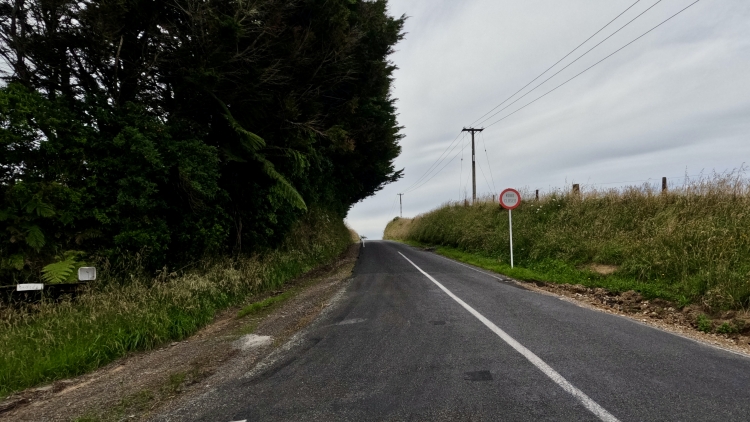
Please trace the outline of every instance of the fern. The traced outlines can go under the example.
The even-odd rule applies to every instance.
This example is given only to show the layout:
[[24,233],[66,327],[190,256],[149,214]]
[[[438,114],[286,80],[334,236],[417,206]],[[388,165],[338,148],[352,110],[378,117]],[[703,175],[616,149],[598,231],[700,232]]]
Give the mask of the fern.
[[[283,175],[276,170],[274,165],[262,155],[257,152],[266,146],[266,142],[259,136],[245,129],[235,120],[227,106],[219,99],[214,94],[214,97],[223,109],[225,117],[231,126],[240,137],[240,143],[253,158],[260,163],[265,174],[276,182],[282,197],[300,210],[307,210],[304,200],[297,190],[293,186]],[[295,162],[296,166],[303,168],[307,163],[302,154],[296,151],[288,150],[292,152],[287,152]],[[235,161],[245,161],[226,150],[225,151],[229,157]]]
[[44,203],[39,194],[33,196],[32,200],[26,205],[26,212],[31,213],[36,212],[37,215],[43,217],[50,217],[56,214],[53,208],[50,204]]
[[256,154],[256,158],[263,166],[264,173],[277,182],[280,191],[285,199],[298,208],[302,210],[307,210],[307,208],[303,198],[299,193],[284,176],[277,171],[272,163],[263,157]]
[[38,251],[46,244],[45,238],[43,233],[37,225],[33,225],[28,228],[25,239],[26,243],[33,248]]
[[266,146],[265,140],[259,136],[245,129],[237,122],[224,102],[211,93],[211,94],[217,101],[223,110],[224,112],[224,116],[230,125],[240,136],[241,143],[249,152],[253,153],[258,151]]
[[58,284],[68,280],[73,273],[76,262],[70,258],[65,260],[47,265],[42,270],[42,279],[49,284]]
[[85,264],[78,261],[83,252],[77,251],[67,251],[64,255],[64,259],[46,266],[42,270],[42,279],[48,284],[57,284],[69,281],[75,281],[75,271]]

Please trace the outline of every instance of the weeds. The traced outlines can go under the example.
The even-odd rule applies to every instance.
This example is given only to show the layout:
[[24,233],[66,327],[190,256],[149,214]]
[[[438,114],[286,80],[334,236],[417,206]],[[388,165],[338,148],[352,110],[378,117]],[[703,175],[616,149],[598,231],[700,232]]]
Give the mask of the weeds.
[[115,269],[102,266],[97,282],[74,302],[51,303],[45,302],[24,309],[0,308],[0,397],[17,390],[62,378],[78,375],[106,364],[132,351],[152,349],[166,342],[183,339],[211,321],[218,310],[241,303],[250,295],[277,288],[286,281],[338,256],[351,243],[350,234],[342,222],[326,216],[312,213],[307,220],[296,227],[281,248],[258,256],[234,259],[226,258],[198,262],[193,268],[180,274],[166,269],[154,277],[145,275],[140,265],[122,265]]
[[[513,214],[514,256],[517,268],[509,272],[508,223],[507,212],[488,199],[471,206],[464,203],[450,203],[413,219],[394,219],[386,229],[383,238],[413,241],[452,248],[453,253],[464,252],[492,260],[507,274],[529,271],[525,278],[548,277],[551,281],[579,283],[593,287],[637,290],[647,296],[660,297],[683,304],[698,303],[713,311],[750,307],[750,181],[741,170],[687,181],[684,186],[664,193],[650,185],[608,190],[583,189],[579,195],[568,191],[554,191],[536,200],[530,194]],[[582,270],[592,264],[603,264],[618,267],[612,275],[592,274]]]
[[704,314],[699,314],[696,321],[697,328],[698,330],[706,333],[710,333],[712,331],[713,327],[711,319],[706,315]]
[[278,295],[270,297],[261,301],[253,303],[245,307],[239,311],[237,316],[240,318],[249,315],[253,315],[289,298],[295,292],[289,291]]

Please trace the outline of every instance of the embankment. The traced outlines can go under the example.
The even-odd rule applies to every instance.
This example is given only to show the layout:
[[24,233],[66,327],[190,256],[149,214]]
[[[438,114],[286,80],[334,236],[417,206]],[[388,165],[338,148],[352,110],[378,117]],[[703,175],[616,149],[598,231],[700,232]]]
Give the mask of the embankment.
[[218,311],[244,302],[252,295],[276,288],[288,280],[338,257],[352,241],[350,232],[341,221],[320,212],[311,212],[307,218],[298,223],[279,249],[255,257],[200,260],[192,269],[181,271],[164,270],[155,276],[144,273],[136,260],[123,268],[99,268],[99,280],[78,298],[57,303],[45,302],[33,305],[0,308],[0,397],[21,389],[57,379],[73,376],[92,370],[132,351],[151,349],[166,342],[185,338],[212,320]]
[[647,297],[666,299],[683,305],[698,304],[711,311],[747,308],[750,304],[750,182],[737,173],[689,182],[684,187],[664,193],[646,185],[615,190],[574,193],[557,191],[537,199],[528,194],[520,207],[513,211],[514,269],[510,269],[508,213],[495,203],[481,201],[472,207],[463,203],[449,203],[413,219],[394,219],[385,229],[384,238],[440,246],[440,253],[466,260],[474,259],[492,263],[492,269],[519,279],[579,284],[589,287],[604,287],[616,293],[634,289]]

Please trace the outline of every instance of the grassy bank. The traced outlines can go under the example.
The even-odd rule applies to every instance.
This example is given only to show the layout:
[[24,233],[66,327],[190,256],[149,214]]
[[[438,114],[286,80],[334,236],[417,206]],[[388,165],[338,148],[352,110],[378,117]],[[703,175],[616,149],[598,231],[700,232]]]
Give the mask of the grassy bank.
[[202,261],[190,270],[178,273],[165,270],[154,277],[143,275],[135,259],[130,267],[116,268],[100,268],[98,281],[74,302],[36,304],[26,309],[0,308],[0,397],[20,389],[90,371],[132,351],[150,349],[165,342],[185,338],[212,320],[217,311],[243,302],[248,296],[278,287],[286,281],[335,258],[351,243],[351,234],[342,222],[322,214],[312,214],[297,225],[280,249],[250,258],[234,259],[218,259]]
[[492,202],[482,201],[472,207],[461,203],[450,203],[411,220],[395,219],[386,228],[384,238],[443,246],[442,253],[464,260],[484,260],[483,266],[494,265],[497,271],[519,278],[580,284],[592,287],[604,287],[614,291],[636,290],[648,297],[658,297],[684,304],[699,303],[711,310],[747,308],[750,304],[750,181],[737,173],[690,182],[665,194],[648,185],[617,190],[572,192],[556,191],[536,199],[529,196],[513,214],[514,259],[517,269],[509,269],[508,212]]

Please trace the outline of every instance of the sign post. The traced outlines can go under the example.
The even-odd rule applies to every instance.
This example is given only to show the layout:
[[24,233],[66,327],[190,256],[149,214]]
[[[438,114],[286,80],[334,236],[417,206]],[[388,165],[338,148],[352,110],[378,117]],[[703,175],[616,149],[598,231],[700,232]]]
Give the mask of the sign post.
[[513,260],[513,249],[512,226],[512,210],[516,208],[520,205],[521,201],[521,196],[519,192],[514,189],[508,188],[501,192],[499,196],[499,201],[501,206],[509,211],[509,223],[510,245],[510,257],[511,269],[514,265]]

